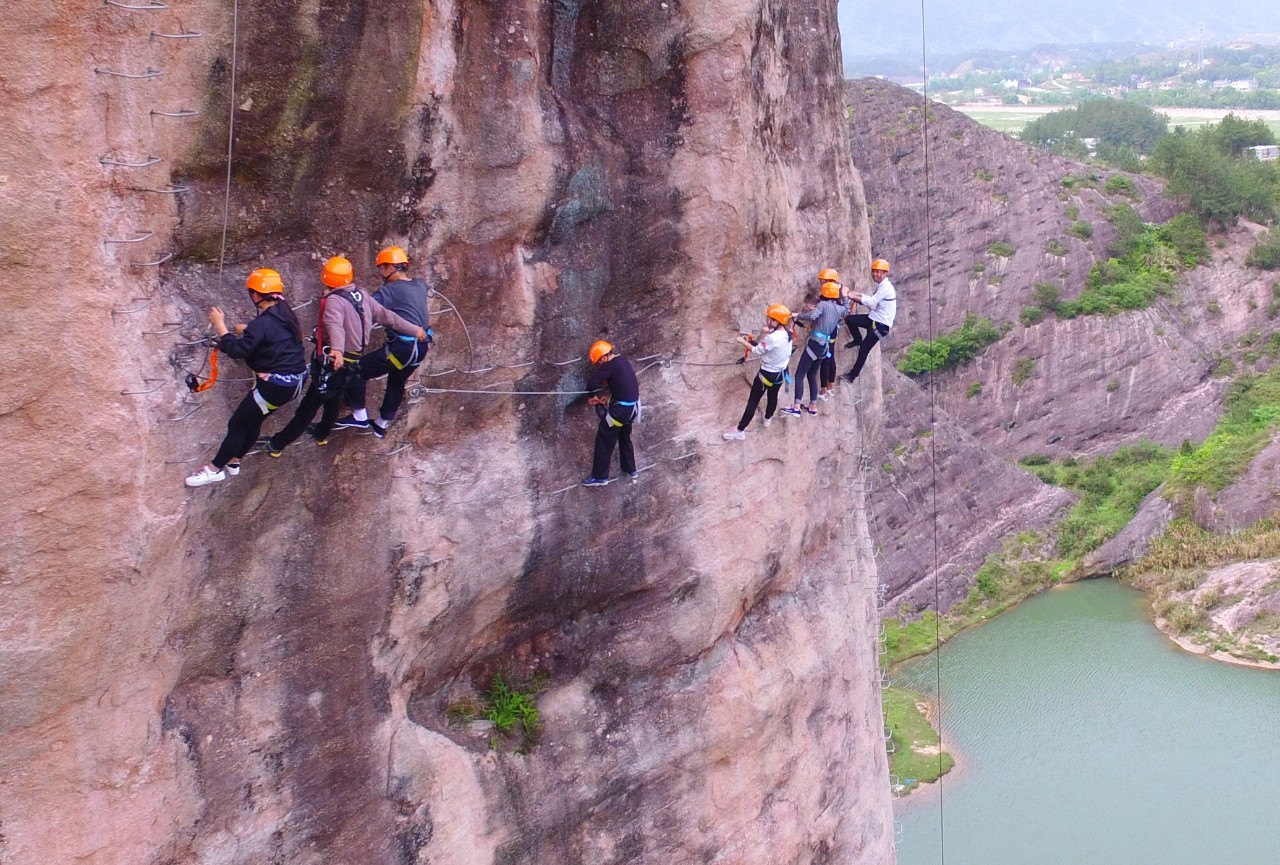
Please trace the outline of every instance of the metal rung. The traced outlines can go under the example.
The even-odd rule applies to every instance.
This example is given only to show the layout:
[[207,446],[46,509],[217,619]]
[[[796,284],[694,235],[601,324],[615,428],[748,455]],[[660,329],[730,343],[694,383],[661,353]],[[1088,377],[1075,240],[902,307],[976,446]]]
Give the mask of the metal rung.
[[[154,302],[155,298],[149,298],[140,306],[134,309],[126,310],[118,310],[112,309],[110,312],[111,315],[126,315],[135,314],[144,310],[150,306]],[[141,298],[134,298],[135,301]]]
[[143,379],[144,383],[159,382],[153,387],[146,390],[122,390],[120,395],[133,395],[148,394],[156,391],[165,385],[165,379],[147,379]]
[[100,157],[99,162],[105,166],[115,167],[142,168],[151,166],[159,163],[164,160],[160,157],[152,155],[148,155],[145,162],[131,162],[112,159],[108,157]]
[[170,418],[163,418],[163,422],[179,422],[188,419],[202,408],[205,403],[202,402],[195,405],[195,407],[187,413],[178,417]]
[[567,361],[559,362],[549,362],[550,365],[559,367],[560,366],[564,366],[579,362],[583,359],[580,357],[576,357]]
[[158,116],[174,118],[179,118],[194,117],[200,114],[199,110],[189,109],[180,109],[175,112],[166,112],[153,109],[149,112],[153,116]]
[[175,39],[187,39],[203,37],[205,35],[200,32],[184,32],[175,34],[161,33],[153,31],[149,35],[154,38]]
[[142,73],[129,73],[97,68],[95,67],[93,71],[97,74],[130,79],[150,79],[159,77],[163,75],[163,71],[148,67],[146,71]]
[[138,243],[146,240],[154,236],[154,231],[149,231],[144,234],[134,238],[124,239],[104,239],[103,244],[125,244]]
[[129,266],[136,267],[157,267],[162,265],[173,259],[177,253],[170,252],[161,258],[154,261],[133,263]]
[[132,188],[134,191],[174,195],[182,194],[190,191],[190,186],[171,186],[164,188],[154,188],[136,187]]
[[145,4],[130,4],[122,2],[119,0],[104,0],[104,5],[130,10],[141,11],[163,10],[169,8],[166,4],[159,2],[152,2]]

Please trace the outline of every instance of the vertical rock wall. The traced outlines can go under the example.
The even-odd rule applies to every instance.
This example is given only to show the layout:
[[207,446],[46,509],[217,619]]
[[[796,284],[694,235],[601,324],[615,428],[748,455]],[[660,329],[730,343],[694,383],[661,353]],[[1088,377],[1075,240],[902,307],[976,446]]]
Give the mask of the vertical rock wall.
[[[234,150],[225,271],[220,281],[226,117],[232,82],[230,9],[204,1],[153,11],[55,5],[13,16],[1,100],[19,125],[1,136],[5,230],[0,268],[13,285],[2,306],[4,489],[12,529],[2,546],[0,863],[890,862],[892,840],[874,663],[874,577],[854,478],[878,405],[878,380],[864,402],[806,427],[753,429],[745,444],[720,442],[745,400],[747,374],[731,362],[736,329],[757,327],[766,302],[796,303],[820,264],[859,270],[869,255],[860,186],[842,133],[835,3],[798,6],[774,0],[631,2],[242,2],[238,7]],[[179,377],[203,359],[191,346],[210,302],[245,317],[242,276],[256,265],[280,268],[294,304],[314,298],[319,259],[345,251],[365,276],[378,246],[401,241],[442,291],[437,342],[421,383],[453,390],[579,391],[585,345],[602,334],[639,362],[647,419],[637,432],[642,482],[582,490],[595,416],[576,397],[422,394],[387,441],[343,435],[322,451],[303,439],[278,462],[251,456],[240,478],[192,493],[180,481],[205,456],[244,386],[234,365],[206,395],[185,397]],[[479,693],[498,670],[518,679],[544,673],[541,737],[523,753],[447,722],[446,708]],[[87,345],[88,368],[39,373],[52,341]],[[143,80],[94,74],[95,68],[165,74]]]

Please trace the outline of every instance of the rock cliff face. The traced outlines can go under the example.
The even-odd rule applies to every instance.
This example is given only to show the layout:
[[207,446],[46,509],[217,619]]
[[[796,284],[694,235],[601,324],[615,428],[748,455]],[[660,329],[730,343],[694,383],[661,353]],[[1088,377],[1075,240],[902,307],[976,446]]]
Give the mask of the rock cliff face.
[[[0,658],[0,862],[127,863],[878,863],[891,861],[892,836],[875,659],[875,573],[862,514],[858,458],[879,418],[876,375],[861,406],[826,419],[825,431],[754,427],[746,443],[721,443],[747,392],[729,342],[772,301],[794,302],[820,264],[868,259],[861,187],[841,133],[836,4],[761,0],[438,2],[239,3],[191,2],[179,10],[57,4],[9,11],[0,103],[17,122],[2,134],[0,270],[12,288],[1,300],[5,521]],[[303,440],[278,461],[251,456],[241,476],[191,494],[180,479],[206,456],[246,383],[234,365],[211,392],[186,396],[180,376],[204,360],[194,341],[211,302],[242,320],[250,311],[239,287],[252,266],[281,269],[293,304],[315,297],[319,259],[344,251],[364,276],[379,245],[401,241],[440,288],[437,344],[420,382],[455,392],[423,392],[387,442],[345,435],[320,451]],[[603,334],[638,362],[648,417],[639,430],[640,484],[580,489],[595,418],[576,396],[503,397],[501,391],[580,391],[585,345]],[[494,672],[546,676],[540,740],[523,754],[448,722],[446,709],[483,691]],[[229,103],[236,127],[225,225],[223,176]]]

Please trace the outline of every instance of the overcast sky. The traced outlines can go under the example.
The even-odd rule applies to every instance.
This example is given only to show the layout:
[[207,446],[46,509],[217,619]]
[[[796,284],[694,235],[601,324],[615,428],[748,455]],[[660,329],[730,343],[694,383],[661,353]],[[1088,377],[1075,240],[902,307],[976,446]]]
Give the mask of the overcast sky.
[[[1195,38],[1201,21],[1210,40],[1220,42],[1252,34],[1269,33],[1280,37],[1280,11],[1276,0],[1083,0],[924,0],[928,54],[951,54],[975,48],[1021,49],[1044,43],[1067,44],[1086,42],[1143,42],[1160,45],[1177,40]],[[840,0],[839,10],[845,58],[886,55],[920,59],[922,0]]]

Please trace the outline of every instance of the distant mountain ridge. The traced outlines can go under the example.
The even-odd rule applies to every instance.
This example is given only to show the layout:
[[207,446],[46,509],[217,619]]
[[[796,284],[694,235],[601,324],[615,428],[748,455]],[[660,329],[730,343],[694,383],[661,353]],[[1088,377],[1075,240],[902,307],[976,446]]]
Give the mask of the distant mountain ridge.
[[[1096,42],[1132,42],[1160,45],[1199,38],[1202,23],[1205,39],[1218,43],[1240,38],[1280,35],[1280,22],[1271,3],[1224,0],[1212,4],[1179,0],[1153,4],[1118,4],[1111,0],[1080,0],[1067,4],[1030,0],[1021,3],[1010,0],[961,0],[924,6],[928,54],[946,55],[984,48],[1007,51],[1045,44],[1065,45]],[[840,0],[839,13],[843,50],[846,66],[860,58],[883,57],[918,64],[921,56],[921,3],[896,1],[873,3],[869,0]]]

